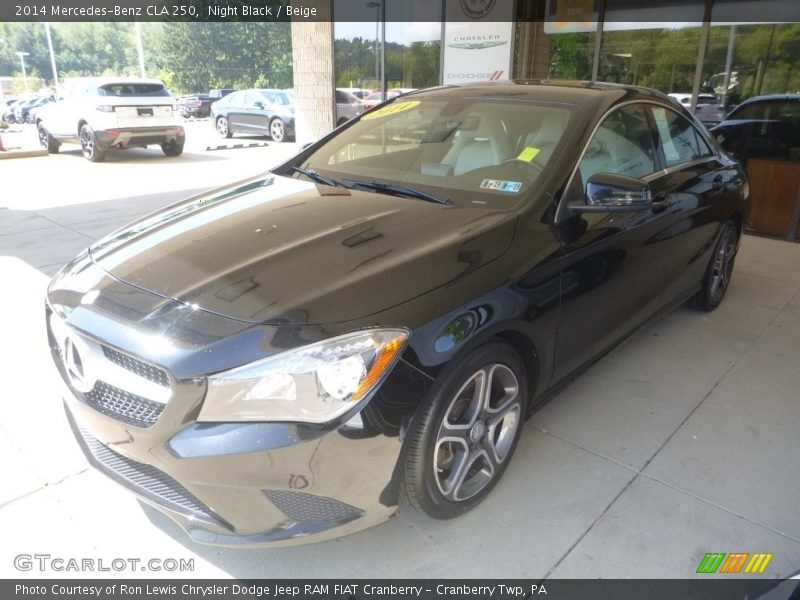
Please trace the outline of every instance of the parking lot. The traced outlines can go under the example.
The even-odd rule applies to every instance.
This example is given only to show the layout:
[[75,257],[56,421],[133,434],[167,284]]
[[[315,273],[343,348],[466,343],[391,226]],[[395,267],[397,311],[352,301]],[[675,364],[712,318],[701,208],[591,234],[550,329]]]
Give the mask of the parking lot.
[[[0,527],[7,541],[0,552],[0,577],[27,576],[14,568],[14,555],[44,553],[60,557],[194,559],[193,577],[660,577],[690,577],[706,552],[773,552],[765,577],[784,577],[800,570],[800,436],[796,435],[800,414],[800,245],[751,236],[745,237],[728,297],[716,312],[705,314],[682,308],[638,331],[530,418],[512,465],[488,500],[461,519],[437,522],[402,506],[398,517],[380,526],[344,539],[308,546],[273,550],[224,549],[195,544],[171,521],[88,467],[67,425],[45,339],[42,296],[49,277],[82,248],[134,218],[202,190],[267,170],[294,152],[295,144],[208,151],[205,147],[222,143],[207,121],[187,122],[187,149],[180,158],[166,158],[158,148],[111,153],[105,163],[93,164],[81,158],[78,146],[64,147],[59,155],[0,161],[0,331],[0,392],[5,412],[0,424]],[[31,571],[29,576],[87,576],[83,573]],[[102,574],[136,577],[137,571]],[[148,571],[145,576],[175,575]]]

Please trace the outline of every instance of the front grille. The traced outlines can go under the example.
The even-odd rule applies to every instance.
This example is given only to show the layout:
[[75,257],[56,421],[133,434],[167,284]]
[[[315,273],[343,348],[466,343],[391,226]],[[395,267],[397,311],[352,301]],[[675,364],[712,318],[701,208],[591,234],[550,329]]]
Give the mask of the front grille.
[[297,523],[334,522],[348,522],[360,517],[364,511],[331,498],[300,492],[280,490],[264,490],[265,494],[274,505],[289,518]]
[[107,346],[102,347],[104,356],[111,362],[123,368],[136,374],[141,377],[164,387],[170,387],[169,379],[166,372],[162,369],[151,365],[115,350]]
[[[142,392],[149,396],[154,388],[145,382],[151,382],[168,390],[172,387],[166,370],[154,366],[83,336],[77,332],[69,329],[59,320],[56,320],[48,306],[47,313],[48,333],[52,355],[63,379],[77,397],[100,413],[130,425],[142,428],[150,427],[156,423],[165,408],[164,401],[156,401],[138,394],[139,389],[134,388],[132,392],[118,386],[122,380],[127,388],[131,381],[142,380]],[[81,341],[87,354],[79,357],[85,368],[87,360],[90,365],[90,371],[98,377],[90,391],[82,392],[76,389],[66,370],[64,344],[68,338]],[[130,373],[136,377],[125,376],[121,381],[118,375],[119,369],[108,370],[109,362]]]
[[71,420],[86,450],[96,461],[99,468],[143,497],[154,503],[182,514],[187,512],[202,516],[205,520],[209,520],[229,528],[231,527],[203,503],[170,476],[153,466],[138,462],[117,453],[104,445],[74,422],[70,414]]
[[84,401],[94,409],[108,416],[132,425],[145,428],[154,425],[164,409],[164,405],[130,393],[101,381],[97,381],[92,390],[82,395]]

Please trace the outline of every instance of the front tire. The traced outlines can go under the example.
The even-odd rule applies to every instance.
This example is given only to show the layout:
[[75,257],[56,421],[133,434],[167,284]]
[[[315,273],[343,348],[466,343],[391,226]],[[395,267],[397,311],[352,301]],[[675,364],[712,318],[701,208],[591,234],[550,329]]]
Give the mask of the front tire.
[[709,312],[717,308],[721,303],[727,291],[731,278],[738,247],[739,229],[735,221],[729,220],[723,224],[709,264],[703,279],[701,290],[689,300],[689,306],[698,310]]
[[434,518],[449,519],[465,513],[481,502],[496,484],[509,464],[521,433],[527,395],[527,384],[524,366],[518,355],[504,342],[496,339],[474,350],[453,368],[445,372],[432,390],[431,401],[416,418],[409,433],[408,447],[402,472],[402,490],[411,505]]
[[84,124],[81,128],[79,134],[81,147],[83,156],[88,160],[92,162],[102,162],[106,159],[107,150],[98,142],[95,134],[88,124]]
[[39,123],[37,127],[40,145],[47,150],[49,154],[55,154],[59,152],[60,146],[46,129],[42,123]]
[[279,143],[284,141],[285,137],[285,128],[283,123],[279,118],[274,118],[269,124],[269,130],[270,136],[272,140]]

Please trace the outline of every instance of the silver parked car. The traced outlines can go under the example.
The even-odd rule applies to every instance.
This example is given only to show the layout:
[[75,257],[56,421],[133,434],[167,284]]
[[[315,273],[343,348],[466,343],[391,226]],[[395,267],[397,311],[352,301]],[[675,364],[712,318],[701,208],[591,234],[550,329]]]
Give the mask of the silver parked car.
[[[715,125],[721,122],[724,118],[724,108],[715,95],[710,93],[699,93],[694,113],[702,123],[708,125]],[[692,93],[672,93],[668,95],[685,108],[689,109],[692,97]]]
[[335,89],[336,107],[336,124],[338,126],[363,113],[367,108],[361,99],[351,92],[341,88]]

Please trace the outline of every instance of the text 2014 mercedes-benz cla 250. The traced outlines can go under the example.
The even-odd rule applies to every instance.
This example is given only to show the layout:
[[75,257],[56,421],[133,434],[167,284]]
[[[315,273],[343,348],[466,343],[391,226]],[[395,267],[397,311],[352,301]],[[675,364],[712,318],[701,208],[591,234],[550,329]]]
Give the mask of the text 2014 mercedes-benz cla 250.
[[47,293],[47,320],[53,357],[65,384],[66,408],[79,441],[93,465],[178,521],[196,541],[218,544],[277,544],[339,537],[389,518],[401,500],[439,519],[458,516],[484,500],[510,463],[527,415],[545,394],[655,314],[687,301],[707,311],[721,303],[729,283],[749,200],[745,175],[689,113],[657,91],[606,85],[511,83],[433,89],[402,96],[359,116],[267,174],[180,202],[115,232],[83,252],[54,278]]

